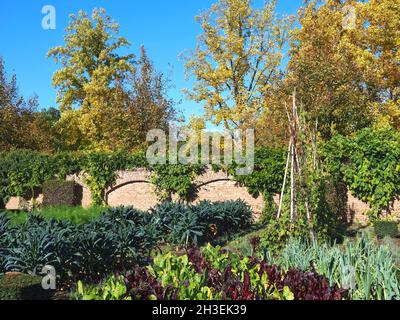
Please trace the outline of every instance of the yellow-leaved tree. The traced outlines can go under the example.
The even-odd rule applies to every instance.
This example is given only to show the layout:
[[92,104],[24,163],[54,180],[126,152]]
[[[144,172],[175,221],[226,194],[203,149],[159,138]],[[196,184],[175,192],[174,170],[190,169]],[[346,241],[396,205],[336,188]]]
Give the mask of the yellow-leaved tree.
[[399,97],[400,79],[399,49],[400,37],[400,0],[372,0],[367,2],[351,0],[342,1],[336,0],[313,1],[308,2],[300,11],[299,28],[294,29],[291,34],[291,51],[287,74],[282,90],[288,96],[296,87],[299,100],[312,124],[318,123],[318,129],[323,138],[330,138],[332,130],[345,134],[350,134],[361,128],[372,125],[391,125],[400,129]]
[[349,44],[349,48],[353,54],[353,58],[362,74],[365,86],[370,94],[371,98],[370,102],[372,107],[374,118],[374,124],[377,126],[385,126],[389,125],[400,130],[400,15],[400,0],[371,0],[367,2],[350,2],[355,6],[358,17],[358,28],[352,30],[351,36]]
[[124,83],[134,71],[133,55],[122,56],[117,53],[119,49],[129,46],[129,42],[125,38],[118,36],[120,26],[106,14],[104,9],[94,9],[91,16],[81,10],[78,15],[71,15],[71,20],[66,30],[65,45],[52,48],[47,55],[54,58],[56,62],[62,66],[53,76],[53,84],[58,90],[57,100],[61,111],[61,117],[58,126],[65,139],[67,148],[74,149],[80,148],[95,150],[101,150],[114,149],[114,141],[110,141],[109,137],[117,122],[121,125],[124,118],[123,111],[123,104],[125,93],[122,89]]
[[275,12],[275,1],[268,2],[261,8],[255,8],[250,0],[221,0],[210,9],[196,18],[203,31],[199,38],[197,47],[192,54],[187,56],[186,68],[188,76],[193,76],[196,81],[193,90],[185,90],[190,98],[205,105],[206,119],[217,125],[223,124],[226,129],[243,129],[254,127],[254,123],[265,106],[265,97],[269,94],[275,80],[281,77],[280,67],[282,56],[282,52],[290,22],[289,18],[279,18]]

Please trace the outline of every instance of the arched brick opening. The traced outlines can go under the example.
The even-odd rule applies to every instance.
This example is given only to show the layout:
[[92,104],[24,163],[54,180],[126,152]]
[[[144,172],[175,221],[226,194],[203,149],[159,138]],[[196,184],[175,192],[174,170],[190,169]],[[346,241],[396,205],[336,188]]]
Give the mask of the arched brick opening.
[[132,206],[140,210],[148,210],[153,207],[159,202],[157,197],[154,191],[154,187],[149,181],[143,180],[138,180],[134,181],[127,181],[115,186],[107,191],[105,195],[106,204],[112,207],[117,206]]
[[208,200],[213,202],[220,201],[237,200],[241,199],[249,204],[256,215],[259,215],[262,211],[264,207],[264,202],[262,196],[255,198],[247,191],[246,187],[240,185],[235,181],[228,177],[226,178],[221,178],[208,181],[197,185],[196,190],[196,197],[193,203],[197,203],[203,200]]

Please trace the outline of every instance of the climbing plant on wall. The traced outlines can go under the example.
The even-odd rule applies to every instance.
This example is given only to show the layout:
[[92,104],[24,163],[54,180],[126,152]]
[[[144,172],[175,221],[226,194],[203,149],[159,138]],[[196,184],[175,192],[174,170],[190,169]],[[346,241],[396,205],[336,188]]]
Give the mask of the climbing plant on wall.
[[392,129],[379,129],[367,128],[362,130],[355,137],[345,137],[341,135],[335,135],[330,142],[324,144],[323,153],[325,160],[331,173],[346,183],[353,195],[369,204],[372,210],[369,213],[371,217],[378,217],[383,210],[390,210],[390,206],[400,193],[400,134]]
[[39,188],[43,183],[45,181],[53,177],[55,173],[55,166],[50,155],[41,154],[26,150],[19,150],[6,153],[2,153],[0,156],[0,180],[1,184],[0,189],[0,196],[4,204],[10,196],[28,196],[32,197],[36,188]]
[[82,168],[86,176],[85,181],[92,193],[92,203],[96,205],[105,205],[104,193],[107,188],[113,185],[118,177],[118,171],[122,170],[140,168],[144,168],[148,166],[144,154],[140,153],[137,154],[121,153],[88,153],[84,158]]
[[[12,152],[0,154],[0,198],[4,203],[12,196],[24,196],[35,188],[39,188],[46,180],[63,179],[70,175],[82,173],[85,181],[92,193],[92,203],[98,205],[105,205],[104,193],[106,189],[113,186],[116,182],[119,170],[133,170],[137,168],[145,168],[152,172],[151,181],[155,186],[157,192],[162,200],[170,200],[173,194],[184,200],[188,200],[192,194],[194,178],[203,173],[206,167],[200,164],[192,165],[175,164],[149,165],[146,160],[145,153],[100,153],[96,152],[86,153],[59,153],[52,155],[22,150],[17,150]],[[261,194],[269,201],[273,194],[278,193],[282,182],[285,163],[284,151],[267,148],[258,148],[255,153],[255,167],[253,173],[247,176],[233,176],[236,180],[248,188],[249,192],[254,195]],[[234,175],[237,164],[227,170]],[[220,170],[222,167],[213,166],[213,170]]]
[[205,166],[199,165],[166,164],[162,165],[156,165],[152,167],[153,173],[151,177],[151,181],[156,187],[156,192],[162,200],[171,200],[172,195],[174,194],[178,195],[180,199],[188,200],[191,195],[193,184],[193,180],[205,170]]
[[282,187],[283,177],[285,169],[286,157],[285,151],[281,149],[275,149],[267,147],[255,148],[254,165],[254,171],[249,175],[235,175],[236,171],[237,165],[232,166],[229,171],[235,178],[239,182],[246,186],[250,194],[254,196],[262,195],[267,209],[270,208],[273,210],[273,195],[279,193]]

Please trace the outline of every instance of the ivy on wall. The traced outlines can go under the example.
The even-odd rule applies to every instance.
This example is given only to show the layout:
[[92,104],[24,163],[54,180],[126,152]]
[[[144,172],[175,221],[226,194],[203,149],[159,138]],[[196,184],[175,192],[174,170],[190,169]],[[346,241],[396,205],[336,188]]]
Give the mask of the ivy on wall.
[[[17,150],[12,152],[0,154],[0,198],[5,204],[10,196],[27,196],[36,188],[40,188],[45,181],[55,179],[63,180],[69,175],[84,173],[85,181],[92,193],[92,203],[96,205],[105,205],[104,194],[106,189],[112,186],[116,183],[118,171],[140,168],[145,168],[152,172],[150,180],[155,185],[158,196],[163,200],[170,200],[173,194],[184,200],[189,200],[193,193],[193,182],[197,176],[202,174],[205,170],[206,166],[198,164],[194,165],[171,164],[157,165],[149,165],[143,153],[132,154],[126,153],[60,153],[52,155],[23,150]],[[252,175],[244,177],[235,177],[239,181],[248,187],[250,193],[271,194],[277,191],[282,180],[284,161],[282,152],[271,149],[258,149],[256,152],[255,169]],[[235,165],[227,171],[234,173]]]
[[378,129],[369,128],[361,130],[355,137],[345,137],[341,135],[335,135],[330,142],[324,144],[323,149],[324,160],[332,176],[345,182],[352,194],[370,205],[371,209],[369,213],[372,218],[378,217],[383,210],[390,210],[391,205],[400,193],[400,134],[392,129]]
[[0,197],[2,200],[2,206],[12,196],[33,196],[35,189],[40,187],[47,180],[52,178],[55,174],[56,166],[49,155],[41,154],[30,151],[23,150],[19,150],[0,155]]
[[156,186],[156,192],[162,200],[171,200],[173,194],[178,195],[180,199],[189,200],[193,190],[193,180],[204,172],[206,166],[200,165],[192,165],[170,164],[166,164],[164,165],[156,165],[152,167],[153,173],[150,179],[151,183]]
[[11,196],[30,197],[35,189],[41,187],[45,181],[56,179],[64,180],[69,175],[83,173],[85,177],[84,181],[91,191],[93,205],[105,205],[104,194],[106,189],[114,185],[118,177],[118,171],[140,168],[145,168],[153,172],[151,178],[161,198],[166,199],[170,198],[172,194],[176,194],[183,199],[188,199],[192,188],[192,182],[196,176],[203,172],[205,166],[195,165],[159,165],[151,166],[146,162],[145,154],[141,153],[130,154],[126,153],[89,153],[85,154],[75,153],[61,153],[53,155],[43,154],[25,150],[17,150],[12,152],[0,154],[0,207],[4,208],[5,204]]
[[104,194],[106,189],[114,185],[118,177],[116,173],[120,170],[123,170],[141,168],[146,168],[148,167],[144,153],[131,154],[127,153],[89,153],[82,158],[81,171],[86,174],[85,182],[91,191],[92,197],[92,203],[95,205],[105,205]]
[[239,176],[235,174],[237,166],[234,165],[229,171],[236,178],[234,179],[246,186],[250,194],[254,196],[262,195],[265,197],[279,193],[281,191],[286,161],[286,154],[284,150],[280,149],[275,149],[267,147],[263,147],[261,148],[256,148],[254,155],[254,169],[252,174]]

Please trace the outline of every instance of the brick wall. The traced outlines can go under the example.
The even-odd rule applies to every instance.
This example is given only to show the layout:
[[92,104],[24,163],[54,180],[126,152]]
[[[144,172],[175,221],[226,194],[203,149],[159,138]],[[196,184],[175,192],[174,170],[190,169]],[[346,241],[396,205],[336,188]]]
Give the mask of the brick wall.
[[[118,172],[118,178],[115,186],[106,191],[106,198],[108,205],[112,206],[127,205],[131,205],[142,210],[147,210],[155,206],[159,201],[154,191],[154,187],[150,182],[150,172],[142,169],[131,171],[122,171]],[[197,191],[193,199],[194,204],[204,200],[217,201],[234,200],[241,199],[247,202],[251,207],[256,216],[261,213],[264,205],[262,197],[253,197],[247,192],[246,188],[237,184],[232,178],[223,172],[214,172],[208,169],[204,174],[198,177],[194,182]],[[369,210],[369,206],[353,196],[349,192],[348,197],[348,203],[349,215],[352,220],[359,221],[366,221],[366,217],[364,213]],[[71,176],[67,180],[74,180],[83,187],[82,207],[88,207],[91,203],[91,193],[89,189],[85,184],[83,175]],[[7,204],[7,210],[26,208],[31,205],[31,201],[13,197]],[[394,213],[400,214],[400,201],[394,203]],[[42,200],[42,194],[35,201],[40,204]],[[274,200],[278,205],[279,201],[279,196],[275,196]]]

